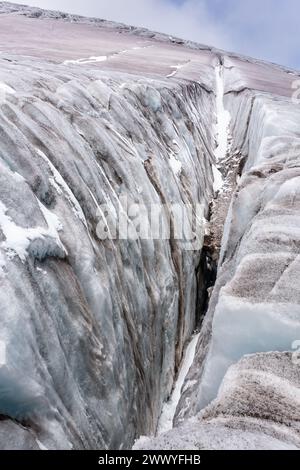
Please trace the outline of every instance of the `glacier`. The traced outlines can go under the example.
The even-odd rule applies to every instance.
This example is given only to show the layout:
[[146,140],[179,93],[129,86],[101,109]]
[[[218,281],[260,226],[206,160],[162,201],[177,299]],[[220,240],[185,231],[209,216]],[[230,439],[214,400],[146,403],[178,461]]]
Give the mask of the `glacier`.
[[[300,339],[300,231],[300,138],[299,133],[300,109],[296,94],[300,72],[143,29],[107,21],[0,2],[0,433],[0,449],[131,449],[231,449],[299,449],[300,371],[296,349]],[[120,212],[134,235],[138,225],[123,201],[134,205],[163,207],[162,232],[174,231],[176,217],[170,213],[170,205],[203,208],[196,245],[189,246],[172,236],[164,239],[138,236],[124,239],[113,236],[110,225]],[[99,221],[104,221],[105,238],[99,238]]]
[[299,450],[299,377],[298,366],[293,365],[291,353],[261,353],[252,355],[245,355],[242,360],[229,368],[216,399],[201,412],[183,422],[179,427],[167,432],[156,438],[142,438],[133,446],[137,450],[143,449],[162,450],[295,450]]

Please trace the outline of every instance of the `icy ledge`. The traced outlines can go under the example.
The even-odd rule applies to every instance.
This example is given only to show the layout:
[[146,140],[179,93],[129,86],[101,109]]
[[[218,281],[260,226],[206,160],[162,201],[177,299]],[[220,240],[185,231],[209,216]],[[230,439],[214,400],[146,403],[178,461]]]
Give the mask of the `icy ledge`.
[[297,365],[292,363],[292,353],[265,353],[255,355],[245,356],[238,364],[231,366],[224,379],[217,398],[203,411],[171,431],[162,435],[155,439],[149,438],[142,438],[135,444],[134,449],[193,450],[209,449],[214,450],[297,450],[300,446],[300,378]]

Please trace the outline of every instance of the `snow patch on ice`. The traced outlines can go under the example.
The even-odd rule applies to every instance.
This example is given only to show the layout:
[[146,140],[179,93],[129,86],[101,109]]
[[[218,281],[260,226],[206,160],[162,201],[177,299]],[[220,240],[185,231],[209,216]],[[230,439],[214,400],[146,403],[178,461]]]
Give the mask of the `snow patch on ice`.
[[104,56],[92,56],[88,58],[83,58],[72,60],[66,60],[62,63],[65,65],[78,64],[78,65],[82,64],[86,64],[102,62],[106,61],[108,58],[106,55]]
[[28,254],[28,249],[32,241],[39,239],[43,239],[46,237],[52,238],[59,247],[65,252],[66,251],[61,242],[58,233],[58,231],[62,230],[62,226],[57,216],[47,209],[38,201],[40,209],[48,225],[48,229],[40,227],[30,228],[25,228],[17,225],[7,214],[8,210],[4,204],[0,200],[0,227],[6,239],[0,245],[11,257],[17,256],[24,262]]
[[5,102],[7,95],[10,95],[15,94],[15,90],[9,86],[5,84],[6,83],[0,81],[0,103],[3,102]]
[[0,93],[14,94],[16,93],[15,90],[3,82],[0,82]]
[[213,185],[214,192],[218,192],[222,187],[224,182],[223,179],[223,177],[221,173],[214,164],[212,167],[214,180]]
[[108,55],[94,56],[89,57],[87,58],[83,58],[70,60],[66,60],[62,63],[65,65],[80,65],[96,63],[103,62],[107,61],[108,59],[112,59],[121,54],[124,54],[131,51],[132,50],[137,50],[146,48],[151,46],[148,46],[144,47],[136,46],[134,48],[121,50],[117,52],[114,52]]
[[49,449],[44,445],[36,438],[36,442],[40,450],[46,451]]
[[180,175],[180,174],[182,170],[182,164],[176,157],[174,153],[171,153],[169,157],[169,163],[171,168],[173,172],[176,176]]
[[217,122],[216,126],[217,142],[217,147],[215,153],[216,161],[222,160],[226,155],[228,148],[229,126],[231,119],[230,113],[225,109],[224,104],[224,88],[223,67],[218,65],[215,72],[216,82],[216,104]]
[[193,337],[186,350],[184,357],[174,389],[171,397],[169,401],[165,404],[159,421],[157,434],[159,435],[172,429],[173,427],[173,420],[175,415],[176,409],[180,399],[181,395],[181,391],[190,368],[194,360],[197,345],[199,337],[199,333]]
[[61,175],[52,163],[44,153],[39,149],[37,149],[37,152],[48,165],[54,177],[49,179],[50,183],[56,190],[58,194],[62,194],[64,192],[66,196],[72,207],[74,213],[75,213],[76,217],[80,219],[87,228],[87,222],[81,207],[78,201],[70,188],[65,181]]
[[6,363],[6,344],[2,341],[0,339],[0,367],[4,366]]
[[38,267],[37,266],[36,270],[41,273],[45,275],[47,275],[47,271],[44,270]]
[[176,75],[178,71],[179,70],[188,64],[191,61],[189,61],[183,64],[179,64],[170,66],[171,68],[175,69],[174,71],[166,76],[166,78],[170,78]]

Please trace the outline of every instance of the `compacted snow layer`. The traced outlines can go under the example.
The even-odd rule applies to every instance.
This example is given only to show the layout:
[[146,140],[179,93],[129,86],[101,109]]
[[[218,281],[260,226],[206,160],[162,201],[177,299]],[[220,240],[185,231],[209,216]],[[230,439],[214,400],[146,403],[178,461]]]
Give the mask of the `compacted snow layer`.
[[205,409],[194,417],[187,420],[180,426],[156,438],[142,438],[135,444],[134,449],[194,450],[208,449],[215,450],[296,450],[300,445],[300,428],[299,424],[300,396],[300,375],[298,369],[299,365],[293,364],[292,353],[265,353],[243,357],[241,361],[229,369],[224,379],[216,399]]

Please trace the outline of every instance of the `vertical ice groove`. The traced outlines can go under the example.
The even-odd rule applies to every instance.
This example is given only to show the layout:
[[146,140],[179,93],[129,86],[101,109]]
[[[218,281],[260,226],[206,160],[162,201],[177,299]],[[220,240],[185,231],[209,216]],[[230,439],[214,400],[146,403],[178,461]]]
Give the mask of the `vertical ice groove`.
[[[231,117],[229,112],[224,108],[224,74],[223,65],[219,64],[215,69],[216,89],[216,139],[217,145],[215,151],[215,159],[218,166],[226,157],[229,144],[229,128]],[[190,342],[186,350],[182,363],[177,380],[174,386],[173,392],[169,401],[165,403],[159,422],[157,434],[159,435],[172,429],[173,427],[173,421],[176,411],[177,406],[180,400],[182,388],[184,384],[190,368],[194,360],[199,334],[192,337]],[[214,181],[213,188],[215,193],[223,187],[223,177],[216,165],[212,166]]]
[[182,363],[177,380],[174,387],[173,392],[169,401],[165,403],[161,416],[159,421],[157,434],[159,435],[172,429],[173,427],[173,421],[176,411],[177,406],[179,402],[181,395],[181,391],[190,368],[194,360],[196,349],[197,343],[199,338],[199,334],[193,336],[191,340],[186,349]]
[[64,179],[56,168],[46,155],[39,149],[36,149],[38,154],[48,165],[54,177],[50,179],[50,183],[55,187],[58,192],[64,191],[67,198],[73,208],[73,212],[75,213],[76,217],[80,219],[87,228],[87,222],[85,216],[79,203],[74,194]]
[[[225,109],[224,104],[224,70],[222,65],[218,65],[215,69],[216,89],[216,130],[217,146],[215,150],[215,157],[217,165],[226,157],[227,152],[228,148],[229,134],[229,126],[231,118],[230,113]],[[223,182],[222,174],[221,173],[216,166],[213,167],[214,185],[214,190],[215,192],[221,189]]]
[[215,151],[215,156],[217,162],[223,159],[226,155],[228,146],[228,142],[229,126],[231,118],[229,111],[226,110],[224,106],[224,70],[222,65],[218,65],[215,70],[216,76],[216,101],[217,123],[216,131],[217,137],[217,147]]

